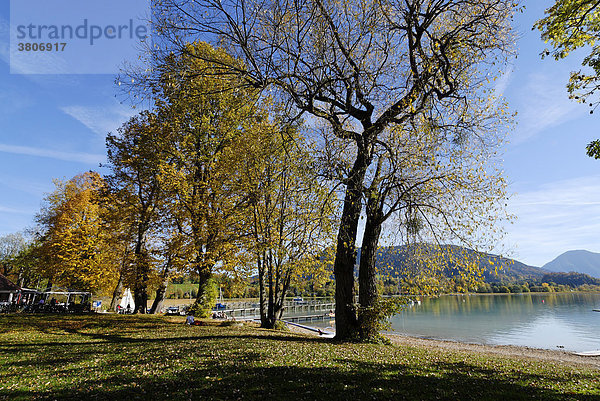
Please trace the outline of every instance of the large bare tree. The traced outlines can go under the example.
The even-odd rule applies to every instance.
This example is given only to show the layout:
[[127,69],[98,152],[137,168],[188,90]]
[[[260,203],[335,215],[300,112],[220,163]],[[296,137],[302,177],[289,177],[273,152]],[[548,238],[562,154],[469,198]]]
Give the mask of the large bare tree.
[[[386,142],[385,131],[393,127],[403,127],[424,115],[429,115],[443,133],[446,126],[461,126],[460,116],[449,112],[467,99],[488,97],[493,78],[501,71],[512,49],[511,18],[517,4],[512,0],[366,0],[360,1],[294,0],[157,0],[154,5],[154,21],[157,33],[153,55],[163,52],[186,52],[186,43],[194,39],[202,39],[224,48],[244,63],[233,64],[214,59],[208,60],[214,67],[209,73],[217,75],[237,75],[246,85],[271,91],[272,95],[287,103],[296,115],[309,114],[325,122],[329,130],[345,144],[349,162],[340,179],[345,189],[340,220],[334,269],[336,280],[336,329],[338,339],[348,339],[359,334],[353,273],[356,257],[356,243],[359,219],[374,175],[368,172],[375,164],[378,148],[394,145]],[[152,78],[152,74],[137,76],[136,83]],[[363,268],[369,273],[374,269],[373,263],[366,263]],[[364,291],[373,291],[373,286],[366,286]]]

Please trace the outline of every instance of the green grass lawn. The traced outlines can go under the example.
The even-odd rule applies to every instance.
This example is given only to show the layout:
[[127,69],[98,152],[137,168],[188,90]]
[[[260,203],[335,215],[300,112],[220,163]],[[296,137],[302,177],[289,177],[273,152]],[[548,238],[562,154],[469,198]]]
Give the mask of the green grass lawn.
[[197,291],[198,289],[198,284],[190,283],[185,283],[179,284],[169,283],[167,287],[166,294],[168,296],[173,293],[174,293],[179,289],[183,293],[190,293],[193,291],[191,290]]
[[189,327],[182,324],[183,319],[152,316],[100,315],[78,316],[0,315],[0,399],[70,399],[84,400],[181,399],[207,400],[218,399],[281,400],[364,400],[368,399],[413,400],[445,399],[450,400],[487,400],[542,399],[600,400],[599,371],[531,361],[421,348],[367,344],[338,344],[331,341],[284,332],[263,330],[248,326],[226,327],[213,325]]

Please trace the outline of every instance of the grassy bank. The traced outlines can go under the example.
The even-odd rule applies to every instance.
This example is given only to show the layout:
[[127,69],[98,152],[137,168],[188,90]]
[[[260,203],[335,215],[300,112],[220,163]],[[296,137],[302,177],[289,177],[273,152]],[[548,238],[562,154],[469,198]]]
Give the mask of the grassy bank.
[[262,330],[254,327],[223,327],[214,325],[191,327],[182,324],[182,318],[105,315],[79,316],[0,316],[0,399],[257,399],[355,400],[370,399],[448,399],[474,400],[491,399],[600,400],[599,371],[591,368],[566,366],[552,363],[418,347],[362,344],[339,344],[291,333]]

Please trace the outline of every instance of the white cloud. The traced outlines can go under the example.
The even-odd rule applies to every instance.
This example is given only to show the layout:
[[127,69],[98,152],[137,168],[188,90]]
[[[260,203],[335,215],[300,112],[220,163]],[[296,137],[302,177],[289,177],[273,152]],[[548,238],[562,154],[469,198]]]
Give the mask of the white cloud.
[[0,86],[0,109],[2,110],[2,114],[5,116],[9,115],[30,106],[33,102],[30,95],[11,86],[7,85],[8,86]]
[[18,176],[0,176],[0,187],[4,187],[12,192],[17,191],[21,192],[38,197],[45,192],[49,192],[52,188],[52,184],[47,182],[41,183],[43,182],[33,181],[30,179],[25,180]]
[[80,122],[94,132],[103,137],[109,132],[113,132],[132,116],[135,114],[135,110],[119,104],[108,106],[93,107],[81,106],[68,106],[60,108],[62,111]]
[[577,249],[585,249],[597,252],[600,248],[600,180],[600,176],[590,176],[549,183],[527,192],[516,195],[509,204],[510,211],[517,215],[518,221],[508,229],[508,241],[516,246],[517,253],[516,258],[525,263],[540,266],[550,261],[565,251]]
[[28,210],[21,210],[9,207],[7,207],[0,205],[0,213],[19,214],[26,214],[28,215],[34,213],[34,211]]
[[528,75],[527,83],[518,90],[516,107],[518,111],[517,119],[518,125],[513,137],[513,143],[523,142],[537,135],[543,131],[579,117],[588,112],[584,106],[568,98],[568,94],[565,86],[566,80],[561,79],[564,74],[553,74],[536,72]]
[[9,145],[0,143],[0,152],[49,158],[53,159],[76,162],[87,164],[92,164],[96,165],[105,160],[105,156],[102,154],[95,154],[80,152],[67,152],[23,146]]
[[507,87],[511,81],[511,77],[513,72],[512,66],[508,66],[506,70],[501,74],[499,78],[496,79],[496,83],[494,87],[494,96],[497,100],[502,97]]

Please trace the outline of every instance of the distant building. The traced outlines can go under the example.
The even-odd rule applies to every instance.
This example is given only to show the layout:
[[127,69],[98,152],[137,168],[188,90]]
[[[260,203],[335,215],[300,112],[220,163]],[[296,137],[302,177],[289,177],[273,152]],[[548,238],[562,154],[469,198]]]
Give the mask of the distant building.
[[17,300],[21,292],[21,288],[12,282],[7,278],[4,275],[0,274],[0,303],[11,303]]

